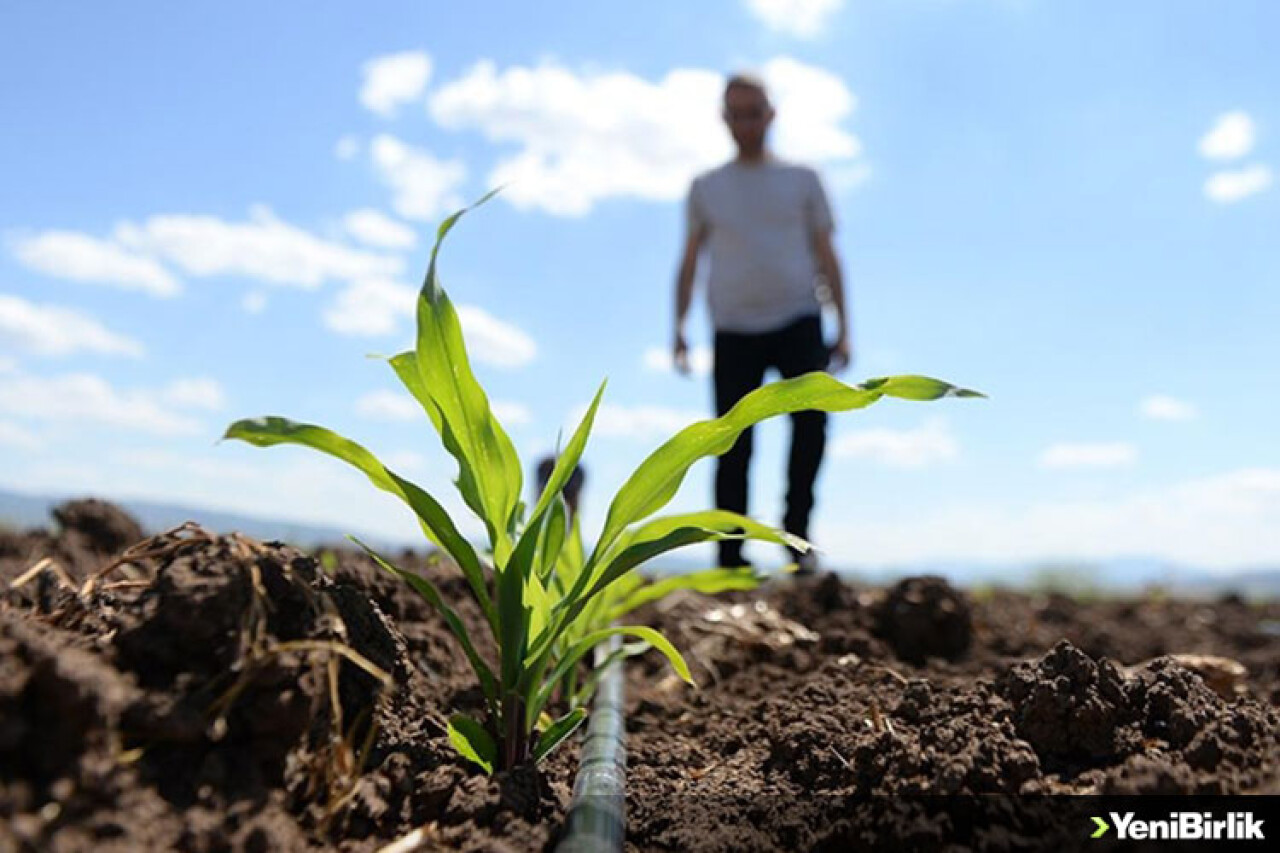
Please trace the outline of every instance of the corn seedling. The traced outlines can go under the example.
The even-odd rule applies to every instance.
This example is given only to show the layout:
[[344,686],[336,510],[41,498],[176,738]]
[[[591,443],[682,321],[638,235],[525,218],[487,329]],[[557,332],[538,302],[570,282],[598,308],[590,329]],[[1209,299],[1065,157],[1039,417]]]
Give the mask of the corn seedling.
[[[709,594],[732,590],[753,590],[767,577],[750,567],[721,567],[650,580],[636,571],[626,574],[601,591],[566,629],[559,642],[561,653],[592,633],[608,627],[644,604],[658,601],[679,590],[689,590]],[[594,691],[598,678],[612,662],[647,652],[651,647],[649,643],[641,641],[622,644],[611,652],[579,683],[580,668],[574,667],[565,673],[559,686],[559,694],[570,708],[585,707]],[[573,517],[569,537],[560,554],[550,580],[553,595],[564,596],[573,586],[584,566],[585,556],[578,519]]]
[[[734,537],[754,539],[807,550],[805,541],[737,514],[718,510],[653,518],[675,495],[690,467],[700,459],[726,453],[744,430],[765,419],[810,408],[831,412],[862,408],[886,395],[915,401],[980,395],[925,376],[894,376],[848,386],[821,372],[771,384],[746,396],[724,416],[685,427],[646,458],[615,494],[594,546],[587,552],[574,535],[562,491],[584,451],[604,389],[603,383],[566,445],[531,511],[520,502],[523,465],[472,371],[457,315],[436,274],[440,246],[465,209],[441,223],[416,306],[416,347],[388,359],[392,368],[423,409],[458,468],[456,484],[467,507],[483,521],[489,548],[478,552],[432,494],[389,469],[364,447],[323,427],[274,416],[236,421],[224,435],[260,446],[295,444],[321,451],[358,468],[376,486],[402,499],[415,512],[425,536],[458,564],[497,648],[497,660],[484,660],[459,616],[427,578],[400,568],[357,541],[377,563],[412,586],[440,613],[465,653],[484,695],[483,719],[457,714],[449,720],[448,737],[461,754],[490,772],[540,760],[565,739],[586,717],[584,693],[576,690],[559,718],[549,716],[553,696],[580,660],[600,642],[616,634],[644,642],[662,653],[682,679],[692,683],[684,658],[661,633],[644,626],[609,625],[645,595],[628,576],[647,561],[680,547]],[[577,549],[572,570],[556,571],[567,548]]]

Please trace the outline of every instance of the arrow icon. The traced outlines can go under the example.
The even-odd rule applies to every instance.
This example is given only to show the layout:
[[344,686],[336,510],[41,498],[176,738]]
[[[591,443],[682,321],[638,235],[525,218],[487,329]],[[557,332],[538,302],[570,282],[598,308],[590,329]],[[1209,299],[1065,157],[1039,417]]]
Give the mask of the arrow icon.
[[1093,833],[1090,837],[1095,839],[1104,835],[1110,828],[1107,822],[1101,818],[1094,816],[1092,819],[1098,828]]

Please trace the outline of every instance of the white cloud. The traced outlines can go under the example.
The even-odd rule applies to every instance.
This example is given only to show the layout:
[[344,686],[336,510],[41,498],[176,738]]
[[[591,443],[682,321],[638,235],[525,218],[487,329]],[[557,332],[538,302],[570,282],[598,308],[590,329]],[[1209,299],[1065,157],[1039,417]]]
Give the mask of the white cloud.
[[18,365],[15,359],[4,357],[0,357],[0,375],[16,373],[18,369]]
[[1255,127],[1252,118],[1244,111],[1234,111],[1219,116],[1210,130],[1200,139],[1198,147],[1201,155],[1208,159],[1223,160],[1233,159],[1245,156],[1252,150],[1255,142]]
[[427,417],[422,407],[410,394],[386,390],[379,390],[364,394],[357,401],[355,407],[357,414],[370,419],[390,421],[411,421]]
[[359,154],[360,148],[360,141],[354,134],[346,134],[338,139],[334,148],[334,156],[340,160],[348,161],[353,159]]
[[31,269],[49,276],[83,282],[111,285],[122,289],[141,291],[154,296],[168,297],[178,294],[181,289],[179,282],[153,258],[133,252],[119,245],[76,232],[51,230],[31,235],[14,235],[10,237],[11,250],[19,262]]
[[[356,401],[356,412],[363,417],[378,420],[404,422],[420,420],[426,417],[421,405],[409,393],[385,390],[378,390],[363,395]],[[491,400],[490,404],[493,413],[504,426],[508,427],[525,425],[531,422],[532,418],[528,408],[517,402],[498,400]]]
[[412,220],[431,220],[462,207],[464,203],[458,192],[466,177],[466,166],[461,160],[440,160],[424,150],[415,148],[388,134],[381,134],[372,141],[370,152],[371,161],[380,180],[393,191],[392,206],[399,215]]
[[266,295],[260,291],[252,291],[245,294],[241,302],[242,307],[245,312],[251,314],[261,314],[265,309],[268,301]]
[[514,401],[492,400],[491,405],[492,412],[503,426],[508,428],[526,425],[532,421],[532,416],[528,408],[522,404]]
[[427,468],[426,457],[419,452],[407,451],[395,451],[381,455],[380,460],[386,466],[399,473],[425,472]]
[[1204,194],[1211,200],[1218,203],[1233,203],[1270,188],[1273,179],[1271,167],[1261,164],[1254,165],[1233,171],[1220,171],[1211,176],[1204,185]]
[[861,155],[861,142],[839,126],[856,110],[857,100],[839,76],[820,68],[808,65],[787,57],[778,57],[763,65],[762,73],[777,111],[777,116],[773,130],[773,138],[779,153],[807,162],[841,164],[841,168],[854,168],[850,160]]
[[326,281],[395,275],[403,269],[403,262],[400,258],[362,251],[322,239],[309,232],[281,220],[265,205],[252,206],[248,222],[228,222],[212,216],[192,215],[161,215],[151,217],[141,224],[123,223],[114,230],[119,244],[163,257],[195,276],[242,276],[268,283],[313,288]]
[[[592,435],[640,440],[659,439],[665,440],[681,429],[695,422],[708,419],[706,413],[647,405],[630,406],[602,403],[596,413]],[[572,411],[566,423],[565,435],[570,435],[580,422],[587,409],[585,404]]]
[[1137,459],[1137,450],[1133,445],[1125,442],[1112,442],[1108,443],[1058,443],[1047,448],[1040,456],[1039,463],[1041,467],[1057,469],[1068,468],[1110,468],[1132,465]]
[[1155,420],[1182,421],[1193,419],[1197,416],[1197,410],[1191,403],[1165,395],[1151,395],[1142,400],[1139,407],[1142,415]]
[[933,419],[914,429],[896,430],[884,428],[867,429],[841,433],[834,439],[831,450],[833,457],[840,459],[866,459],[893,467],[918,468],[953,459],[958,455],[958,444],[944,420]]
[[217,411],[225,408],[225,393],[220,383],[211,378],[203,377],[174,380],[164,389],[163,396],[166,401],[174,406],[212,411]]
[[[340,291],[324,314],[324,321],[327,327],[342,334],[366,336],[383,336],[397,332],[402,323],[410,324],[414,318],[418,289],[394,282],[377,279],[357,282]],[[497,318],[477,306],[462,304],[455,307],[472,362],[507,368],[522,367],[536,357],[537,345],[531,337],[517,326]]]
[[[429,99],[429,111],[437,122],[448,129],[477,129],[493,142],[517,144],[519,150],[501,160],[487,177],[490,186],[507,185],[502,197],[516,207],[567,216],[584,215],[601,199],[623,197],[668,201],[683,198],[692,175],[730,157],[733,147],[719,117],[724,77],[718,72],[702,69],[675,69],[656,82],[625,72],[575,72],[550,61],[535,67],[514,66],[500,70],[492,61],[480,61],[460,78],[441,85]],[[762,70],[779,112],[773,136],[781,156],[832,165],[847,163],[861,151],[857,138],[839,125],[853,112],[856,101],[839,76],[782,56],[767,62]]]
[[382,336],[392,334],[398,330],[402,321],[413,319],[417,290],[412,287],[384,279],[373,279],[354,282],[341,290],[323,314],[325,326],[341,334],[356,336]]
[[538,208],[559,215],[584,215],[601,197],[626,196],[667,200],[681,196],[693,171],[725,157],[729,151],[727,139],[715,122],[722,79],[718,74],[703,70],[674,70],[656,84],[624,72],[577,74],[551,62],[532,68],[515,66],[501,71],[490,61],[477,63],[461,78],[442,86],[429,100],[429,110],[438,123],[452,129],[475,128],[494,142],[516,142],[521,150],[499,163],[489,177],[490,185],[509,184],[501,197],[520,208]]
[[[1210,130],[1200,139],[1198,147],[1202,156],[1212,160],[1231,160],[1244,157],[1253,150],[1256,140],[1256,132],[1253,119],[1247,112],[1236,110],[1219,116]],[[1270,188],[1273,180],[1272,170],[1267,164],[1256,163],[1239,169],[1217,171],[1206,180],[1203,189],[1206,198],[1221,204],[1233,203]]]
[[470,305],[458,305],[456,309],[466,341],[468,352],[473,361],[500,367],[521,367],[533,361],[537,353],[537,346],[533,339],[521,329],[497,318],[478,307]]
[[362,66],[363,82],[359,96],[362,104],[368,109],[384,118],[394,116],[400,105],[419,99],[426,89],[432,70],[432,61],[427,53],[420,51],[409,51],[378,57],[368,61]]
[[747,7],[753,15],[771,29],[800,38],[813,38],[822,32],[831,16],[841,8],[844,0],[747,0]]
[[147,391],[119,391],[98,376],[82,373],[48,377],[21,375],[0,377],[0,409],[11,415],[47,422],[103,424],[143,433],[162,436],[197,435],[204,431],[199,422],[167,408],[159,399],[162,395]]
[[60,356],[82,351],[111,355],[142,356],[145,350],[140,342],[112,332],[90,317],[70,309],[48,304],[42,305],[28,302],[20,297],[0,294],[0,340],[13,345],[26,352],[38,355]]
[[38,450],[45,444],[36,433],[16,424],[0,421],[0,446],[14,447],[20,450]]
[[[647,370],[657,372],[674,372],[675,370],[670,348],[654,346],[646,349],[643,355],[643,364]],[[710,375],[713,363],[713,353],[710,347],[700,345],[691,347],[688,354],[691,373],[697,376],[705,376]]]
[[1140,491],[1112,499],[1092,501],[1038,501],[1016,505],[964,505],[898,518],[845,519],[819,525],[814,541],[833,556],[832,565],[907,563],[922,560],[1016,561],[1025,564],[1048,560],[1103,560],[1120,556],[1147,556],[1215,569],[1233,569],[1280,564],[1280,539],[1273,534],[1280,526],[1280,468],[1245,468],[1185,481],[1164,489]]
[[413,228],[375,209],[365,208],[350,212],[343,218],[343,224],[348,233],[363,243],[380,248],[393,249],[410,249],[416,244],[417,236]]

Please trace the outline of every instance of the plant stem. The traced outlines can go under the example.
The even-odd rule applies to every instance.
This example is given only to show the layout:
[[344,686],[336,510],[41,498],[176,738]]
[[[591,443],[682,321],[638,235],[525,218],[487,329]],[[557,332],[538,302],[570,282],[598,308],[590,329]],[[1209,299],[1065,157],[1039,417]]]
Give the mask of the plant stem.
[[505,729],[503,740],[503,769],[511,769],[524,763],[528,756],[527,738],[524,725],[525,705],[524,699],[516,692],[507,692],[503,698],[503,725]]

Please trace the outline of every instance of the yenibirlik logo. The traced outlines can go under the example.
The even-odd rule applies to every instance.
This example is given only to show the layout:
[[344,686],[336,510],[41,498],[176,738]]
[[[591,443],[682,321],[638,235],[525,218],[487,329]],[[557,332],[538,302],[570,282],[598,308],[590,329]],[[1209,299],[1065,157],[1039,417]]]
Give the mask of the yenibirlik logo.
[[[1223,819],[1215,819],[1211,812],[1171,812],[1168,820],[1145,820],[1136,818],[1133,812],[1124,813],[1110,812],[1109,816],[1114,825],[1118,840],[1266,840],[1262,830],[1264,821],[1253,817],[1250,812],[1231,812]],[[1090,838],[1103,838],[1112,827],[1102,818],[1093,816],[1096,828]]]

